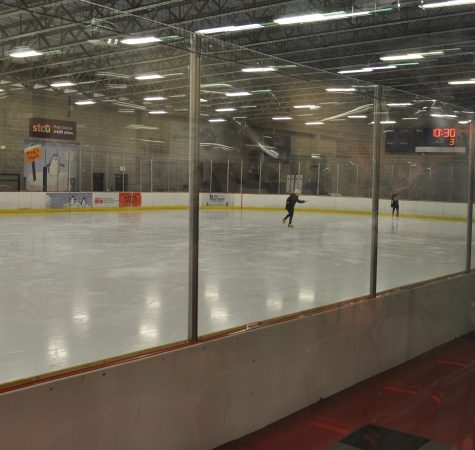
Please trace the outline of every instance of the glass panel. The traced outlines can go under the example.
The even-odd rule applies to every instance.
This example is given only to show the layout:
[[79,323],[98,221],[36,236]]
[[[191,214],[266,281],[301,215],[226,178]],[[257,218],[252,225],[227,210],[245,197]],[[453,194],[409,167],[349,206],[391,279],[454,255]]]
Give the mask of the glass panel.
[[[22,189],[35,194],[22,193],[18,209],[88,209],[78,214],[69,213],[8,215],[2,218],[1,245],[10,255],[0,276],[3,299],[15,299],[15,305],[0,304],[1,313],[2,343],[18,350],[4,356],[0,372],[0,383],[67,368],[186,339],[188,292],[187,253],[181,249],[188,247],[188,214],[182,207],[188,203],[189,34],[165,27],[149,19],[104,7],[100,17],[91,21],[83,2],[69,1],[67,6],[78,11],[77,20],[85,25],[48,30],[48,38],[9,35],[10,43],[3,50],[0,97],[0,172],[20,176]],[[43,55],[16,61],[8,57],[10,46],[29,45],[43,51]],[[123,211],[128,207],[141,205],[149,207],[176,206],[176,211]],[[153,42],[131,45],[123,40],[148,35],[158,38]],[[25,13],[24,29],[32,29],[36,16]],[[152,195],[150,191],[184,192],[181,196]],[[23,267],[30,275],[20,281],[18,271]],[[96,215],[95,208],[116,208],[112,211]],[[20,311],[27,311],[34,320],[26,320]],[[141,195],[120,194],[141,191]],[[49,15],[54,24],[60,19]]]
[[[371,201],[347,201],[345,196],[354,197],[356,189],[356,164],[360,164],[361,186],[368,181],[372,143],[372,129],[368,119],[363,122],[348,118],[354,110],[371,113],[373,87],[268,57],[204,37],[201,85],[201,179],[205,204],[221,208],[201,210],[200,225],[199,332],[204,334],[317,307],[368,294],[371,221],[369,215]],[[217,195],[224,192],[228,159],[232,160],[230,171],[237,175],[242,161],[243,196]],[[283,224],[287,196],[299,188],[306,204],[297,204],[293,228]],[[222,209],[226,204],[243,208],[239,211]],[[210,168],[213,172],[210,198]],[[239,192],[237,182],[232,192]]]
[[[465,122],[467,114],[452,105],[438,103],[434,100],[411,96],[405,93],[387,89],[384,94],[382,115],[381,184],[378,272],[378,291],[435,278],[464,270],[466,258],[467,171],[469,132]],[[396,203],[391,198],[395,193],[399,197]]]

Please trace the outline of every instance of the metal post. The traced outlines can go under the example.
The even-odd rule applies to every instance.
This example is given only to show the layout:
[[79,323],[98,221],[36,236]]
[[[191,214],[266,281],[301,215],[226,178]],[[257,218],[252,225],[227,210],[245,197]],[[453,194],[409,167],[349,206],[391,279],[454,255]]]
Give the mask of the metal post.
[[141,163],[141,159],[139,154],[138,157],[138,163],[139,181],[139,191],[142,192],[142,178]]
[[180,170],[180,166],[179,161],[181,160],[177,159],[177,176],[176,189],[178,193],[180,191],[179,186]]
[[341,164],[337,163],[337,171],[336,188],[336,193],[339,194],[339,181],[340,169],[340,165]]
[[93,191],[93,162],[94,164],[93,157],[93,152],[91,152],[91,162],[90,179],[91,191]]
[[321,163],[318,163],[317,180],[317,190],[316,195],[318,196],[320,192],[320,181]]
[[451,172],[450,184],[450,188],[449,193],[450,191],[450,196],[449,198],[452,203],[453,199],[453,187],[454,171],[454,167],[455,163],[453,160]]
[[299,159],[298,164],[298,175],[300,175],[301,169],[301,164]]
[[241,160],[240,177],[240,190],[241,206],[241,210],[243,206],[243,160]]
[[408,187],[408,198],[410,201],[411,197],[411,186],[412,168],[412,162],[409,166],[409,174]]
[[279,161],[278,166],[278,194],[280,194],[281,175],[281,164]]
[[188,339],[192,342],[196,342],[198,338],[198,257],[199,247],[198,243],[199,233],[199,130],[200,104],[200,70],[201,60],[200,37],[193,33],[190,38],[191,49],[190,58],[190,103],[189,126],[189,264],[188,271],[189,281],[188,286],[189,290],[188,325]]
[[123,151],[122,154],[122,192],[125,192],[125,156]]
[[466,272],[470,272],[471,268],[472,235],[473,206],[473,202],[474,196],[473,197],[474,181],[474,142],[473,135],[475,131],[475,126],[471,122],[470,127],[468,161],[468,185],[467,208],[467,231],[466,254]]
[[82,185],[81,181],[82,175],[82,151],[83,150],[79,149],[79,174],[78,179],[79,177],[78,184],[78,190],[81,191],[82,189]]
[[213,170],[213,161],[211,158],[210,163],[210,177],[209,192],[212,193],[212,186]]
[[373,111],[374,116],[373,139],[372,174],[372,224],[371,247],[370,289],[370,295],[375,298],[377,290],[377,267],[378,245],[378,230],[379,208],[380,155],[381,133],[380,115],[381,115],[382,86],[376,86]]
[[261,194],[261,190],[262,174],[263,156],[263,155],[261,152],[259,167],[259,179],[258,190],[258,194]]
[[169,170],[170,163],[170,159],[168,159],[167,162],[167,192],[171,191],[170,190],[170,168]]
[[359,167],[357,162],[356,167],[356,181],[355,185],[356,183],[355,190],[355,196],[359,195],[358,194],[358,190],[359,174]]
[[153,192],[153,161],[151,158],[150,163],[150,192]]
[[230,167],[230,162],[228,158],[227,163],[227,179],[226,188],[226,192],[229,193],[229,183]]
[[110,153],[106,152],[106,192],[109,191],[109,154]]

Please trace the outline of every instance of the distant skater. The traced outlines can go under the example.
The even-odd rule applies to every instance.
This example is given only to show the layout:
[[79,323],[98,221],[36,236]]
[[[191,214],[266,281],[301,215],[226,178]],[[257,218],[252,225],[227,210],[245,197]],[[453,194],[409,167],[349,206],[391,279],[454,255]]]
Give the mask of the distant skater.
[[296,190],[287,198],[285,207],[288,213],[281,221],[285,224],[288,217],[289,219],[288,227],[294,227],[294,225],[292,225],[292,221],[294,213],[295,204],[298,203],[305,203],[305,201],[303,200],[299,200],[299,196],[302,192],[300,190]]
[[398,218],[399,216],[399,200],[398,193],[393,193],[391,198],[392,216],[393,218],[394,216],[395,211]]

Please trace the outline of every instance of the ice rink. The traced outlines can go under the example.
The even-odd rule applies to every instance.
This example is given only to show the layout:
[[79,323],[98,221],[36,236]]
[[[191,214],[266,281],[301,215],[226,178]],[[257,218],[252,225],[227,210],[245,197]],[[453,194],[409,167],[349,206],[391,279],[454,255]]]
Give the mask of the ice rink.
[[[2,214],[1,252],[0,379],[2,383],[177,341],[186,339],[187,322],[188,212],[171,211],[137,211],[102,213]],[[368,294],[369,282],[371,218],[363,215],[307,213],[297,210],[294,219],[295,228],[290,229],[280,222],[285,212],[204,210],[200,215],[200,279],[199,332],[204,334],[324,305]],[[378,291],[465,270],[465,222],[381,217],[380,224]]]

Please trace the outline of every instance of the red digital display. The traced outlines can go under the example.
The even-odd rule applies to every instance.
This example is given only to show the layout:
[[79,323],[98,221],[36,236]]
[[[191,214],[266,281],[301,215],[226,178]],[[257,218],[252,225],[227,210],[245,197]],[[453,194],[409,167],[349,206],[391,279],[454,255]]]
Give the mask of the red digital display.
[[448,139],[448,145],[450,146],[454,146],[455,144],[456,130],[455,128],[433,128],[433,130],[432,134],[434,138],[443,138]]

